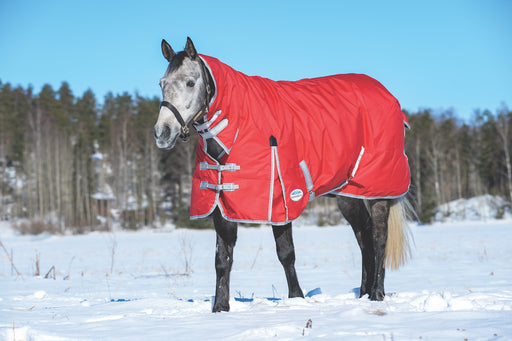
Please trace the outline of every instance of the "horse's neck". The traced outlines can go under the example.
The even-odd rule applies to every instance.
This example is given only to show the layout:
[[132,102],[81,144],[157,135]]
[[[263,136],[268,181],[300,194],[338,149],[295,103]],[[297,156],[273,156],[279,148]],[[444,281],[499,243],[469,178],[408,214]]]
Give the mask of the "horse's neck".
[[[209,155],[220,163],[220,159],[224,151],[224,150],[214,138],[208,138],[206,142],[207,152]],[[208,103],[213,98],[215,98],[216,92],[217,90],[215,86],[215,81],[208,68],[203,60],[200,61],[203,63],[204,76],[206,77],[206,81],[209,86],[210,92],[207,96]],[[205,123],[207,119],[206,115],[205,115],[199,119],[197,123],[201,124]]]

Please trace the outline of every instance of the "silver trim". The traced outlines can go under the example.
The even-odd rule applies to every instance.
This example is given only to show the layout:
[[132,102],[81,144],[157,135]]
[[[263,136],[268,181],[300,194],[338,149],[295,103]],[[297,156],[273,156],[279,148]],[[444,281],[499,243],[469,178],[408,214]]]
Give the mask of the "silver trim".
[[320,196],[328,194],[335,194],[340,192],[335,192],[347,185],[349,181],[349,179],[348,179],[346,180],[338,186],[331,190],[327,192],[320,195]]
[[273,195],[275,176],[274,177],[275,172],[275,164],[274,157],[275,149],[277,149],[277,146],[271,146],[271,168],[270,189],[269,199],[268,214],[268,221],[271,221],[272,211],[273,199]]
[[279,178],[281,185],[281,187],[283,198],[285,210],[285,217],[287,221],[288,219],[288,209],[286,199],[286,195],[283,178],[281,174],[279,160],[277,149],[277,145],[275,151],[276,162],[278,173]]
[[[277,226],[285,225],[292,222],[301,216],[291,220],[287,219],[286,221],[282,222],[273,222],[269,219],[268,221],[263,220],[233,219],[229,218],[225,215],[223,208],[218,199],[218,191],[217,193],[216,199],[209,212],[203,215],[190,216],[191,220],[205,219],[209,217],[213,212],[216,207],[218,207],[220,211],[223,218],[228,221],[236,223],[244,223],[269,224]],[[342,196],[350,197],[354,198],[371,200],[376,199],[397,199],[403,197],[409,192],[407,191],[402,194],[398,196],[376,197],[368,197],[351,195],[339,192],[335,192],[334,194]],[[321,195],[320,196],[330,193],[330,191]]]
[[203,131],[210,128],[210,127],[220,115],[222,113],[221,109],[220,109],[216,111],[208,121],[202,124],[199,124],[195,126],[196,129],[199,133],[199,131]]
[[408,189],[407,191],[400,195],[396,196],[386,196],[374,197],[370,197],[355,195],[345,193],[341,192],[328,192],[324,194],[331,194],[335,195],[342,196],[359,199],[373,200],[378,199],[397,199],[402,197],[406,195],[409,191]]
[[313,191],[308,192],[310,193],[309,199],[308,202],[312,202],[316,197],[315,192]]
[[358,168],[362,157],[365,151],[364,145],[363,147],[362,145],[360,153],[357,160],[353,170],[351,174],[351,178],[353,178],[354,177],[356,172]]
[[320,195],[321,196],[327,194],[336,194],[340,192],[335,192],[346,186],[349,182],[355,175],[358,168],[363,155],[364,155],[365,149],[363,145],[362,147],[354,167],[349,178],[347,179],[342,183],[340,185],[329,191]]
[[195,220],[208,218],[213,212],[216,207],[218,207],[220,211],[223,218],[228,221],[236,223],[244,223],[269,224],[277,226],[282,226],[287,224],[293,221],[294,220],[287,220],[283,222],[273,222],[269,220],[258,220],[236,219],[232,219],[227,217],[222,206],[216,198],[216,200],[214,204],[209,212],[203,215],[191,216],[190,217],[191,220]]
[[199,56],[207,68],[211,76],[214,83],[215,90],[215,94],[214,95],[211,99],[209,105],[210,103],[210,107],[213,104],[217,96],[218,90],[216,81],[213,73],[210,67],[206,61],[205,59],[200,56]]
[[226,128],[229,122],[228,119],[224,118],[215,126],[208,131],[207,132],[199,133],[202,137],[207,139],[216,137],[222,130]]

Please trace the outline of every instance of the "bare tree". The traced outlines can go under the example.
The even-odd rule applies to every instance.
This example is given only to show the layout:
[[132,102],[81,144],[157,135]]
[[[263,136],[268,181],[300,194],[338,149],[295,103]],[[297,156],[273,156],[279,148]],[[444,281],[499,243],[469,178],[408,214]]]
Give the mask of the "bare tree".
[[509,199],[512,199],[512,169],[510,157],[509,145],[510,141],[509,130],[509,117],[510,115],[507,109],[503,108],[495,121],[496,129],[499,135],[502,142],[503,149],[505,156],[506,171],[507,177],[508,191]]

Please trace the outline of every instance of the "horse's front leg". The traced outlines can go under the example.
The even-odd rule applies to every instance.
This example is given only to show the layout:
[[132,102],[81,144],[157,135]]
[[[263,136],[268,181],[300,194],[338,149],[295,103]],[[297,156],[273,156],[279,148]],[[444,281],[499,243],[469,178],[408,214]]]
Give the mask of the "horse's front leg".
[[215,265],[216,271],[216,288],[215,299],[212,311],[214,312],[229,311],[229,296],[230,274],[233,261],[233,251],[237,237],[237,224],[226,220],[222,216],[218,208],[216,208],[213,214],[215,229],[217,234],[216,245]]
[[289,298],[300,297],[304,297],[298,281],[294,264],[295,262],[295,256],[292,232],[292,224],[288,223],[287,225],[281,226],[272,226],[276,245],[276,249],[279,261],[280,261],[284,269],[288,285],[289,293]]
[[369,206],[370,212],[368,212],[363,200],[346,197],[338,197],[338,205],[343,215],[352,226],[362,253],[362,279],[360,293],[361,297],[367,294],[371,300],[383,300],[385,295],[384,287],[385,267],[385,252],[387,237],[389,211],[390,209],[390,200],[369,200]]

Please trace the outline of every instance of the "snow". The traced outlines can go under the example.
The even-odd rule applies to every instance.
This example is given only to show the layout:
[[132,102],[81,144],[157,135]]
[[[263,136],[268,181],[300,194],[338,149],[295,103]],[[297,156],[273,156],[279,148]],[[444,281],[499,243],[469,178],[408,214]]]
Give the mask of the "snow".
[[99,191],[91,195],[91,199],[92,198],[96,200],[105,200],[112,201],[117,200],[115,199],[117,198],[110,194],[107,194]]
[[468,199],[458,199],[445,204],[440,205],[437,209],[434,219],[436,221],[449,221],[474,220],[482,220],[499,218],[512,219],[511,204],[502,197],[489,195],[488,194]]
[[91,156],[94,161],[100,161],[104,159],[104,155],[102,153],[98,152],[95,153]]
[[[415,239],[414,256],[401,270],[386,273],[386,299],[381,303],[358,298],[360,275],[360,253],[351,229],[345,225],[327,227],[307,226],[295,227],[296,266],[302,288],[305,292],[321,287],[321,293],[305,299],[288,299],[285,276],[275,254],[275,246],[270,227],[240,228],[231,279],[231,312],[211,314],[215,277],[214,261],[215,232],[177,229],[148,230],[68,236],[21,236],[14,232],[8,223],[0,222],[0,239],[21,276],[17,276],[4,250],[0,247],[0,340],[263,340],[267,339],[290,340],[303,339],[340,340],[512,340],[512,245],[511,241],[512,219],[483,221],[463,221],[411,227]],[[234,297],[254,298],[253,302],[237,302]],[[54,266],[55,277],[43,278]],[[38,259],[40,275],[35,277]],[[267,300],[274,296],[281,300]]]

